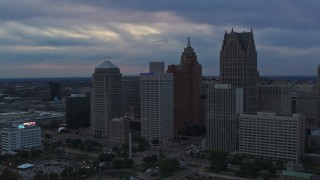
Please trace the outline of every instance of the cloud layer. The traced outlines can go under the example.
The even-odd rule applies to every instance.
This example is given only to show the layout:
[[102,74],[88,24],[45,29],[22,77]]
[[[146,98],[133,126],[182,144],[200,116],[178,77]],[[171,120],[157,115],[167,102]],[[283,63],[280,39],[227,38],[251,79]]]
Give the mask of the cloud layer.
[[181,53],[186,45],[187,37],[190,36],[192,45],[198,56],[198,61],[204,66],[204,75],[219,75],[219,54],[225,30],[248,31],[253,28],[258,56],[258,67],[261,75],[316,75],[316,67],[319,63],[320,51],[320,25],[318,20],[320,1],[312,0],[306,2],[286,0],[282,1],[272,0],[264,3],[260,1],[248,0],[239,1],[235,0],[219,0],[215,1],[209,0],[160,1],[140,0],[135,1],[73,0],[68,1],[60,0],[14,0],[0,2],[0,78],[11,77],[53,77],[76,76],[90,76],[96,66],[102,62],[104,56],[111,56],[111,61],[120,67],[122,73],[131,75],[146,71],[149,61],[165,61],[166,65],[179,63]]

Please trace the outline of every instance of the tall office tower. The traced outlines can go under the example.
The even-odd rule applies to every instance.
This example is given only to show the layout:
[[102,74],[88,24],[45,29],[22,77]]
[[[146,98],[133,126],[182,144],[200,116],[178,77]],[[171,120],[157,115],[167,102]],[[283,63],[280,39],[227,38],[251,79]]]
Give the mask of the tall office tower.
[[122,102],[123,111],[123,115],[133,117],[131,116],[140,117],[140,77],[138,76],[123,76],[122,79],[122,98],[123,104]]
[[145,138],[149,140],[157,139],[162,141],[174,138],[174,106],[173,97],[174,93],[173,86],[173,74],[169,73],[141,73],[140,76],[141,105],[141,137]]
[[149,62],[149,72],[156,73],[164,73],[165,71],[165,63],[163,62]]
[[295,107],[295,112],[293,113],[303,114],[305,115],[306,125],[307,129],[313,129],[317,128],[317,91],[315,86],[311,84],[307,83],[303,83],[305,84],[299,84],[294,86]]
[[285,82],[275,82],[272,84],[262,84],[258,85],[258,96],[259,98],[258,103],[258,107],[259,111],[264,111],[275,112],[278,114],[291,114],[292,112],[292,107],[291,100],[292,92],[291,85]]
[[239,145],[238,141],[239,123],[239,116],[243,111],[243,88],[234,88],[229,84],[216,84],[214,85],[210,85],[207,90],[207,99],[206,104],[207,108],[206,125],[206,131],[207,149],[210,150],[220,151],[227,152],[233,152],[238,150]]
[[317,72],[317,127],[319,127],[320,129],[320,65],[318,65]]
[[233,31],[232,29],[231,33],[225,33],[222,47],[220,53],[220,76],[222,83],[229,84],[235,87],[243,88],[244,92],[244,112],[257,112],[257,81],[258,77],[257,64],[257,54],[252,30],[249,32],[238,33]]
[[82,128],[89,127],[90,123],[90,118],[89,120],[90,114],[90,110],[89,97],[88,97],[84,94],[71,94],[71,97],[66,98],[66,127],[70,129],[78,129],[82,127]]
[[7,124],[6,127],[2,128],[1,133],[2,154],[3,153],[12,153],[12,151],[19,150],[25,148],[32,148],[41,147],[41,130],[39,126],[36,126],[36,123],[32,121],[33,122],[15,122],[11,124]]
[[196,54],[190,43],[190,39],[188,37],[188,44],[186,48],[184,48],[184,52],[182,52],[180,64],[176,65],[169,65],[167,72],[174,74],[174,110],[175,108],[174,117],[174,129],[176,136],[179,132],[179,130],[189,125],[195,124],[199,124],[200,120],[200,93],[202,78],[202,66],[198,63]]
[[109,128],[109,123],[113,118],[117,118],[121,117],[122,113],[122,74],[120,73],[120,69],[109,61],[104,61],[102,64],[95,68],[95,72],[93,73],[92,82],[92,93],[91,116],[92,114],[91,121],[91,130],[94,136],[99,137],[107,136]]
[[272,112],[259,112],[256,114],[240,114],[239,137],[239,154],[241,155],[254,156],[262,158],[268,158],[277,159],[296,162],[299,163],[301,159],[304,152],[304,115],[297,114],[289,115],[277,115]]
[[61,99],[61,94],[60,83],[54,82],[49,82],[49,86],[51,95],[51,101],[57,101]]

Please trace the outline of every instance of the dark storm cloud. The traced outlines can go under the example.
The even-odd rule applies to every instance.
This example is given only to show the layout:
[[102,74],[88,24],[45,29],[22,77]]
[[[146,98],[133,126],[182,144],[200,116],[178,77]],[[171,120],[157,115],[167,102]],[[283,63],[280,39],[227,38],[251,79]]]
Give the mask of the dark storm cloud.
[[0,1],[0,63],[5,66],[0,66],[0,77],[47,76],[90,76],[94,67],[103,61],[103,56],[111,56],[113,62],[119,66],[124,74],[137,74],[146,70],[149,61],[165,61],[166,65],[179,63],[181,54],[186,44],[187,37],[191,36],[192,45],[197,53],[199,62],[203,65],[205,75],[219,74],[219,54],[225,30],[230,31],[232,27],[239,32],[253,28],[258,55],[259,72],[266,75],[275,74],[315,74],[320,50],[320,41],[318,17],[318,9],[320,2],[313,0],[303,2],[296,0],[288,0],[280,1],[276,0],[266,1],[244,0],[240,1],[236,0],[227,1],[223,0],[201,0],[197,1],[191,0],[178,1],[144,0],[133,1],[75,0],[70,1],[58,0],[14,0],[12,1]]

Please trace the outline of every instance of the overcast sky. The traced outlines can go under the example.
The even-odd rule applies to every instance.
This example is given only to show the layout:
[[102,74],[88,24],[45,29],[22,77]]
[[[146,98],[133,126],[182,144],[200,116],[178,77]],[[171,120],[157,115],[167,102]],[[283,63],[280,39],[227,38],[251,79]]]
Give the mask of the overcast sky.
[[320,62],[320,0],[303,1],[299,0],[270,0],[266,1],[252,0],[108,0],[0,0],[0,78],[13,77],[63,77],[78,76],[87,77],[92,75],[94,68],[103,62],[105,56],[110,56],[113,63],[118,66],[123,74],[134,75],[147,70],[149,61],[163,61],[167,64],[179,64],[181,53],[187,44],[187,37],[191,36],[191,44],[197,54],[198,60],[203,67],[203,75],[219,75],[219,55],[225,30],[230,33],[232,26],[235,32],[240,32],[253,30],[258,56],[258,69],[261,75],[315,75],[317,66]]

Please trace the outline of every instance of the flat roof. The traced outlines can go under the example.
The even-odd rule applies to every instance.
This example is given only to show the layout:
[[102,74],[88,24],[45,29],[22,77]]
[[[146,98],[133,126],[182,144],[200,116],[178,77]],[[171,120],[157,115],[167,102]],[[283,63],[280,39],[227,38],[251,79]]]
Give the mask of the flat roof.
[[32,167],[34,167],[34,165],[27,163],[25,164],[23,164],[16,167],[19,169],[26,169]]
[[293,171],[282,171],[282,175],[287,176],[295,177],[304,178],[309,178],[313,175],[312,174],[304,173]]

